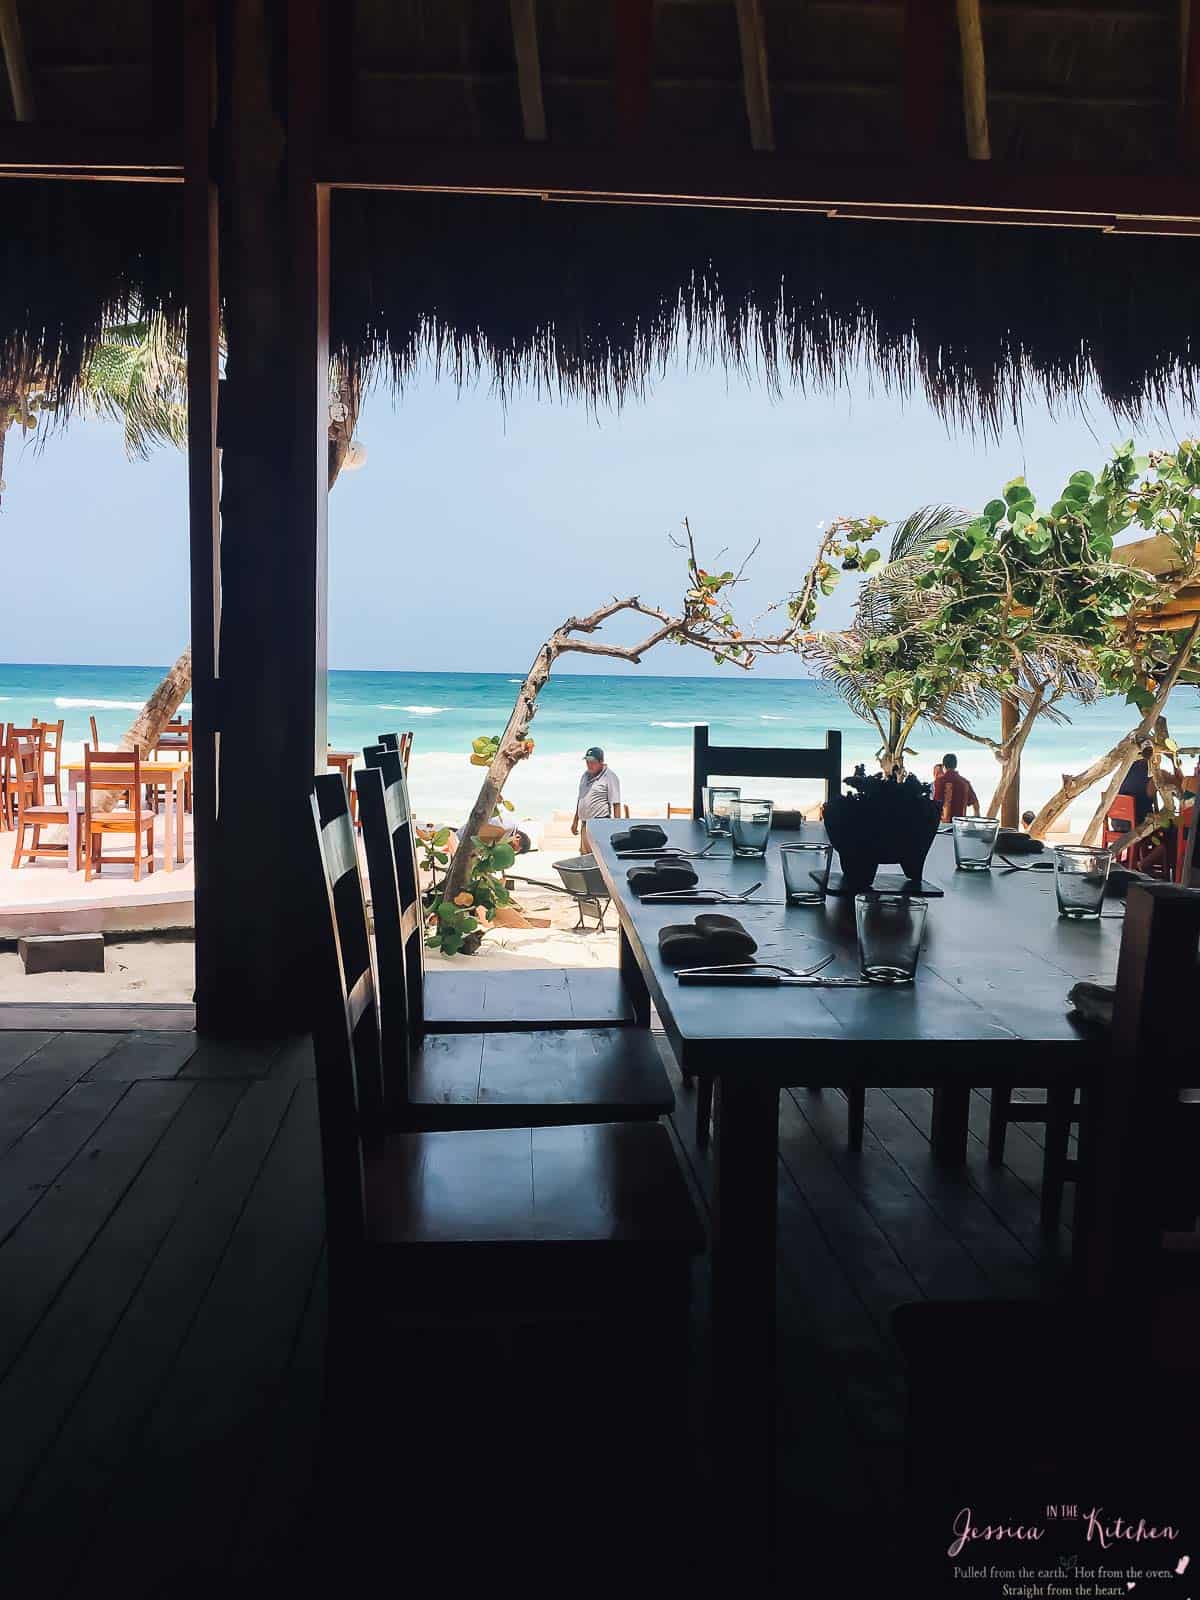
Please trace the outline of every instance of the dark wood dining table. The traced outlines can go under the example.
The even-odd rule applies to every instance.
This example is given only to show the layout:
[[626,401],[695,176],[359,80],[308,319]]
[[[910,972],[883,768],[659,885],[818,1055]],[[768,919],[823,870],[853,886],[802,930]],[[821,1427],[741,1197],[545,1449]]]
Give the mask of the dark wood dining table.
[[[719,1109],[713,1152],[713,1343],[716,1458],[723,1477],[723,1513],[737,1520],[746,1550],[770,1551],[774,1542],[776,1197],[779,1096],[783,1086],[921,1086],[933,1089],[932,1143],[941,1162],[965,1161],[972,1087],[1086,1088],[1107,1048],[1104,1035],[1071,1014],[1067,993],[1076,980],[1114,981],[1123,917],[1123,904],[1106,900],[1101,918],[1077,923],[1058,919],[1052,872],[1024,870],[956,871],[951,837],[938,835],[926,864],[926,880],[945,892],[929,899],[924,943],[915,983],[840,989],[682,986],[659,956],[658,930],[725,908],[757,942],[756,960],[806,968],[832,950],[837,958],[824,975],[854,975],[859,971],[853,899],[830,897],[822,908],[786,906],[779,846],[825,839],[818,824],[772,835],[765,859],[731,859],[728,843],[695,865],[702,887],[739,892],[762,880],[754,901],[730,907],[645,904],[630,893],[626,876],[633,862],[616,858],[609,837],[627,822],[590,822],[591,843],[620,919],[620,963],[638,1023],[649,1027],[652,1001],[683,1072],[715,1077]],[[664,824],[671,845],[697,850],[709,843],[701,823],[672,819]]]

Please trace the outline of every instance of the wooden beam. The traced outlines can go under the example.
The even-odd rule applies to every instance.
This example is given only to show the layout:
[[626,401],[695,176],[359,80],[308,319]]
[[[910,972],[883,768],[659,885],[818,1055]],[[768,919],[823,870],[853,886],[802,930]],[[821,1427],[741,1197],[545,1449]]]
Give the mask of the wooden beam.
[[0,0],[0,51],[4,58],[15,120],[19,123],[31,123],[34,118],[34,95],[17,7],[16,0]]
[[517,71],[524,136],[527,141],[540,142],[547,138],[536,12],[536,0],[510,0],[510,14]]
[[183,182],[183,143],[178,135],[163,136],[156,133],[127,133],[46,127],[41,124],[0,125],[0,177],[107,179],[118,181]]
[[905,0],[903,46],[903,116],[906,147],[911,160],[925,160],[944,153],[945,131],[944,121],[951,50],[951,17],[948,0]]
[[642,139],[649,116],[653,52],[654,0],[612,0],[615,52],[614,69],[617,140],[624,145],[635,145]]
[[991,156],[987,101],[986,69],[980,0],[956,0],[956,7],[961,56],[965,132],[968,158],[972,160],[988,160]]
[[761,0],[735,0],[743,74],[744,95],[752,149],[756,151],[773,151],[775,147],[766,39]]
[[186,158],[184,188],[184,264],[187,311],[188,466],[193,735],[192,770],[194,849],[197,1028],[207,1032],[219,1010],[217,943],[221,934],[212,902],[212,870],[217,787],[218,721],[216,684],[220,594],[219,460],[217,446],[220,317],[217,190],[211,160],[215,46],[214,0],[186,0],[183,22],[185,46],[176,61],[183,77],[182,99]]
[[1200,232],[1200,190],[1192,177],[1167,172],[1149,175],[1112,174],[1088,168],[1048,170],[995,162],[856,163],[786,157],[725,156],[645,147],[635,151],[525,144],[512,146],[395,142],[331,141],[318,153],[317,178],[334,186],[416,191],[522,195],[546,199],[690,204],[810,211],[861,216],[874,212],[892,219],[1004,222],[1011,216],[1025,224],[1083,226],[1112,232],[1130,229]]
[[1191,166],[1200,161],[1200,20],[1193,13],[1193,0],[1181,0],[1180,28],[1181,42],[1180,58],[1181,74],[1179,153],[1182,160]]

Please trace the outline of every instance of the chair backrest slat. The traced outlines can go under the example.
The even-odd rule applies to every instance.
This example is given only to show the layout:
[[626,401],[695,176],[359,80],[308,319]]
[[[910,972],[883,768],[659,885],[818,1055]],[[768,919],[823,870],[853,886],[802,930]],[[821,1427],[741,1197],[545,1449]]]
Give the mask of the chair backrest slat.
[[703,815],[702,789],[715,777],[766,777],[790,779],[816,779],[824,781],[826,802],[840,793],[842,756],[841,737],[839,730],[828,730],[824,747],[795,747],[717,746],[709,742],[707,725],[696,725],[694,731],[692,811],[695,818]]
[[380,1044],[380,1015],[360,871],[345,786],[338,773],[316,776],[311,801],[316,838],[327,895],[329,922],[324,948],[323,980],[314,1035],[328,1222],[331,1236],[361,1237],[364,1227],[363,1152],[382,1139],[384,1126]]
[[377,744],[399,754],[403,771],[407,774],[410,753],[413,736],[412,730],[401,733],[394,732],[377,735]]
[[386,1099],[389,1104],[407,1104],[412,1037],[423,1022],[423,919],[407,790],[397,751],[368,747],[358,783],[359,812],[370,881],[375,939],[379,970]]

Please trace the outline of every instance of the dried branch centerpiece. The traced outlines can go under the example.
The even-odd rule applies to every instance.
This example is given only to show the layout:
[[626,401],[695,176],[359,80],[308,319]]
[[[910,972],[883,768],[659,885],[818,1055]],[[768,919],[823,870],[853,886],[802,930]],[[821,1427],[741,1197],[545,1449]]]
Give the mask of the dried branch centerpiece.
[[[861,764],[845,782],[851,792],[829,799],[822,812],[828,839],[838,855],[841,871],[830,874],[828,894],[854,895],[870,887],[899,889],[939,896],[943,891],[924,880],[924,864],[937,830],[941,811],[931,796],[930,786],[909,775],[902,780],[895,771],[868,776]],[[875,883],[879,866],[898,862],[904,879]]]

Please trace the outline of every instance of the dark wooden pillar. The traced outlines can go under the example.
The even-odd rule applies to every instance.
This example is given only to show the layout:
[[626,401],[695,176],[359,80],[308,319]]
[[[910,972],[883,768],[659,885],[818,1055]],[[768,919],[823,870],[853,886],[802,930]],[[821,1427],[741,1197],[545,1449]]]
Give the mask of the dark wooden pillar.
[[202,1025],[211,1008],[213,914],[210,888],[214,841],[217,729],[215,679],[219,613],[219,474],[216,438],[219,367],[219,267],[217,193],[211,158],[216,52],[213,0],[187,0],[184,22],[184,137],[185,141],[184,244],[188,329],[190,593],[193,746],[192,769],[198,1019]]
[[325,629],[328,238],[328,194],[313,182],[312,154],[322,119],[321,0],[218,0],[217,133],[220,151],[220,279],[228,343],[219,417],[221,456],[219,633],[212,684],[216,807],[205,828],[204,890],[197,903],[197,1005],[200,1030],[224,1035],[279,1034],[308,1027],[311,961],[324,904],[317,892],[309,793],[325,755]]

